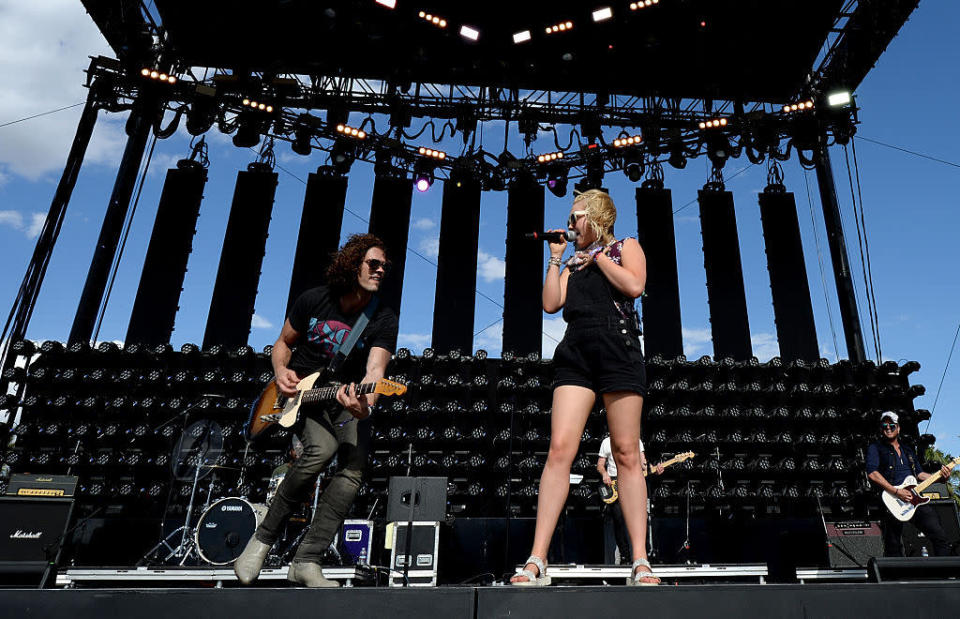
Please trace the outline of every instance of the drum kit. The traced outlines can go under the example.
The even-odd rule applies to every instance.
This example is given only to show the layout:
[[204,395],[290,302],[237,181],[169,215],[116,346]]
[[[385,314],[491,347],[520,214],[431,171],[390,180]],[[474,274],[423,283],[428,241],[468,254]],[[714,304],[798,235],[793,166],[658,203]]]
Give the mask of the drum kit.
[[[192,482],[188,503],[183,524],[168,534],[145,554],[137,565],[171,564],[184,565],[207,564],[217,566],[230,565],[237,559],[263,519],[289,467],[278,467],[270,478],[265,503],[254,502],[245,496],[214,497],[217,470],[241,471],[236,487],[244,487],[245,467],[240,468],[221,465],[216,463],[223,450],[223,434],[220,425],[211,420],[201,419],[185,427],[173,451],[171,459],[171,479]],[[291,518],[291,523],[268,557],[268,563],[283,564],[304,535],[316,509],[320,482],[318,478],[311,509]],[[210,476],[206,489],[206,497],[199,518],[193,523],[194,507],[202,480]]]

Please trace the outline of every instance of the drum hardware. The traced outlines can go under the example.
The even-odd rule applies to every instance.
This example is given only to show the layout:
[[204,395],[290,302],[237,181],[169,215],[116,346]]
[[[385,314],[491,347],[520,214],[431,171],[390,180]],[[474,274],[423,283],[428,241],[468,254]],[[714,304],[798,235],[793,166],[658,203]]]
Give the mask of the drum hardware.
[[193,542],[198,555],[204,561],[213,565],[230,565],[237,559],[256,530],[266,513],[266,505],[251,503],[241,497],[228,497],[217,500],[208,506],[197,522]]
[[[196,530],[192,527],[193,510],[200,479],[211,473],[215,473],[207,488],[207,496],[204,505],[204,512],[209,508],[217,469],[229,469],[234,468],[213,464],[223,450],[223,433],[218,423],[203,418],[184,428],[172,454],[171,463],[171,493],[174,481],[192,479],[190,497],[183,524],[165,537],[143,555],[137,565],[145,565],[156,559],[163,563],[178,559],[177,564],[183,566],[191,557],[195,560],[199,558],[196,543]],[[169,495],[161,527],[161,536],[164,529],[169,503]],[[195,405],[188,408],[174,418],[185,416]],[[179,536],[179,545],[174,546],[173,541]],[[169,424],[172,419],[163,423],[160,427]],[[164,557],[159,556],[166,551]]]

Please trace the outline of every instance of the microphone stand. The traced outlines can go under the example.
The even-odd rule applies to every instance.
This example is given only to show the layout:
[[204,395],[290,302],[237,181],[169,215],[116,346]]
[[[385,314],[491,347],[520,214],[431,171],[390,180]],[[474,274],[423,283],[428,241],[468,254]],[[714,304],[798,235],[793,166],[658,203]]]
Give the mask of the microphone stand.
[[410,480],[410,502],[408,515],[407,532],[405,540],[403,579],[403,587],[409,587],[409,571],[411,560],[414,515],[416,502],[416,491],[417,479],[411,475],[412,465],[413,444],[409,442],[408,447],[408,454],[407,475]]

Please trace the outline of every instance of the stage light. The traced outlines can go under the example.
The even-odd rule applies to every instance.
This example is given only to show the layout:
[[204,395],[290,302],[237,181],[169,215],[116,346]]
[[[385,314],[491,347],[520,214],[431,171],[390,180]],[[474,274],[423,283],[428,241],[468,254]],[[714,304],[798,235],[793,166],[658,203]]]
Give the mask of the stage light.
[[251,148],[255,146],[259,143],[260,139],[259,122],[252,119],[247,119],[241,118],[236,134],[233,136],[232,141],[235,146],[239,148]]
[[427,13],[423,11],[419,11],[418,16],[428,22],[440,28],[446,28],[447,24],[446,20],[438,16]]
[[804,101],[798,102],[791,104],[784,105],[782,109],[783,113],[793,113],[814,110],[814,102],[811,100],[806,100]]
[[249,108],[251,111],[260,112],[264,112],[268,114],[272,113],[274,109],[272,105],[263,102],[248,98],[244,98],[242,101],[242,105]]
[[426,159],[420,159],[415,163],[413,172],[415,188],[420,192],[425,192],[429,190],[434,181],[434,164]]
[[177,82],[177,78],[173,75],[168,75],[167,73],[159,71],[155,69],[143,68],[140,73],[142,76],[151,80],[171,85],[175,84]]
[[567,191],[569,168],[562,165],[555,165],[548,168],[548,175],[547,186],[551,193],[558,197],[562,198],[566,195]]
[[463,25],[460,29],[460,35],[465,38],[473,41],[477,41],[481,32],[467,25]]
[[593,21],[598,22],[604,21],[613,17],[612,9],[609,7],[602,7],[604,8],[597,9],[592,12]]
[[551,26],[545,27],[546,34],[549,34],[568,31],[573,29],[573,22],[568,20],[563,22],[558,23]]
[[420,147],[417,152],[422,156],[428,157],[439,160],[444,160],[446,157],[446,153],[442,151],[437,150],[425,147]]
[[518,32],[513,35],[513,41],[517,44],[532,40],[531,39],[531,34],[529,30],[523,30],[525,31]]
[[701,121],[699,124],[699,128],[702,130],[715,129],[727,126],[728,122],[727,118],[718,118],[705,121]]
[[642,155],[636,153],[626,156],[624,164],[624,173],[630,181],[637,182],[641,180],[644,172],[644,165]]
[[355,138],[359,140],[365,139],[368,135],[363,130],[356,128],[350,126],[339,122],[335,127],[337,132],[345,136]]
[[330,153],[330,160],[336,173],[340,175],[346,175],[349,171],[354,161],[356,154],[356,145],[346,138],[338,138],[334,143]]
[[659,3],[659,0],[643,0],[636,2],[631,2],[629,6],[630,10],[639,10]]
[[722,168],[725,164],[731,153],[731,149],[729,141],[725,135],[721,133],[714,133],[707,136],[707,154],[709,159],[716,168]]
[[396,6],[396,0],[375,0],[376,3],[393,10]]
[[537,162],[541,164],[548,163],[560,159],[564,158],[564,154],[561,150],[556,152],[553,152],[539,155],[537,158]]
[[642,141],[642,135],[634,135],[628,137],[622,138],[618,138],[613,141],[613,148],[623,148],[640,144]]
[[312,143],[311,145],[312,133],[308,127],[301,125],[295,131],[295,137],[291,145],[292,150],[296,153],[303,156],[310,156],[312,149]]
[[852,99],[849,91],[838,91],[828,95],[827,100],[829,106],[834,107],[839,107],[849,105]]

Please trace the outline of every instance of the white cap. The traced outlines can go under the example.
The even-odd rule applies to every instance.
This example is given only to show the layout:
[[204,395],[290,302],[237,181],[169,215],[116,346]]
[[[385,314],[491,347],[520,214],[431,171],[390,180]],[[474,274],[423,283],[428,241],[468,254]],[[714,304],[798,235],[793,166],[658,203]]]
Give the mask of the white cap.
[[885,418],[890,418],[894,423],[898,423],[898,415],[891,411],[885,411],[881,413],[881,423]]

